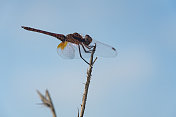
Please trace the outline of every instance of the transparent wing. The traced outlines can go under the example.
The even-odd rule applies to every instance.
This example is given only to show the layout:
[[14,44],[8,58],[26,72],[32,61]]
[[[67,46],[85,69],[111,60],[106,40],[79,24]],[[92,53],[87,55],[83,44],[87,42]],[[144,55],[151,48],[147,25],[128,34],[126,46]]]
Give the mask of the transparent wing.
[[[75,49],[72,44],[68,42],[65,46],[64,48],[58,46],[57,49],[58,56],[59,54],[62,58],[67,59],[74,59],[75,57]],[[59,45],[60,45],[60,44],[59,43]]]
[[[109,45],[102,43],[98,41],[93,40],[90,44],[89,46],[93,46],[91,47],[95,46],[96,43],[96,50],[94,55],[96,56],[103,57],[113,57],[117,56],[117,52],[116,49]],[[63,58],[70,59],[76,59],[80,58],[80,55],[78,45],[73,43],[68,42],[65,48],[64,49],[58,48],[57,51],[59,55]],[[91,52],[87,53],[84,49],[85,48],[88,51],[92,50],[94,48],[88,49],[88,48],[84,46],[85,47],[83,48],[80,44],[80,51],[83,58],[89,58],[91,56]]]
[[[86,53],[81,45],[80,46],[80,52],[79,51],[78,45],[73,43],[69,43],[72,48],[74,48],[75,52],[74,53],[75,57],[74,55],[74,59],[79,59],[80,58],[80,54],[81,52],[82,57],[85,58],[89,58],[91,54],[92,53]],[[90,50],[88,49],[85,47],[86,50]]]
[[111,46],[100,42],[95,40],[93,40],[90,45],[90,46],[94,46],[96,43],[96,47],[95,56],[106,57],[116,57],[117,56],[117,52],[115,48]]
[[[95,46],[95,42],[96,44],[96,50],[94,55],[96,56],[103,57],[108,57],[106,58],[111,57],[115,57],[117,56],[117,52],[115,48],[111,46],[100,42],[95,40],[93,40],[90,44],[89,46],[93,46],[91,47]],[[89,58],[91,56],[91,52],[89,53],[86,52],[80,44],[80,51],[83,58]],[[75,58],[80,58],[79,49],[78,50],[78,45],[70,43],[73,45],[73,46],[75,50]],[[88,49],[88,48],[84,46],[84,48],[88,51],[92,50],[94,48]]]

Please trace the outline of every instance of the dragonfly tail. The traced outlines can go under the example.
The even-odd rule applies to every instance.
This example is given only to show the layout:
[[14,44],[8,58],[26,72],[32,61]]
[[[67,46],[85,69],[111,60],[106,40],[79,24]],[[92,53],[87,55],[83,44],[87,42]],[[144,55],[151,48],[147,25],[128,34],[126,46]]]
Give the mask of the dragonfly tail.
[[66,41],[65,40],[66,37],[62,34],[58,34],[45,31],[33,28],[29,27],[21,26],[22,28],[26,30],[40,33],[44,34],[55,37],[60,40],[62,41]]

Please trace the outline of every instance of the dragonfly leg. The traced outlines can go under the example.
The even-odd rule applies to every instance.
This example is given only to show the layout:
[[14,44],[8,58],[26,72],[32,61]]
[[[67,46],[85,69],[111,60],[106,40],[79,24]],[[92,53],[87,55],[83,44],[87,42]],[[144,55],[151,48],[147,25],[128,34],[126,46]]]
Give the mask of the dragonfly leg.
[[[89,46],[85,46],[84,48],[84,45],[82,45],[83,48],[86,53],[91,53],[92,52],[94,47],[95,47],[96,43],[93,47],[93,45]],[[88,51],[85,49],[85,47],[88,48],[89,50]]]
[[80,45],[78,45],[80,57],[89,65],[91,65],[82,57],[80,49]]
[[92,51],[93,50],[89,50],[87,51],[84,46],[84,45],[81,44],[82,47],[86,54],[87,53],[91,53]]
[[88,49],[91,49],[95,47],[96,46],[90,45],[92,46],[87,46]]

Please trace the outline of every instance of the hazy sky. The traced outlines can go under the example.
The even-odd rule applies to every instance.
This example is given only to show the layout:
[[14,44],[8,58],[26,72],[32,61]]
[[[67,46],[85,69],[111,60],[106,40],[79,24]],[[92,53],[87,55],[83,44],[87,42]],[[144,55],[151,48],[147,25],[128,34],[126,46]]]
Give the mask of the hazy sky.
[[41,102],[36,92],[38,88],[43,94],[46,88],[50,91],[57,113],[58,117],[72,117],[77,115],[77,108],[80,108],[84,85],[83,83],[86,81],[86,73],[88,66],[82,59],[66,60],[57,55],[56,48],[60,41],[52,37],[32,32],[27,31],[21,28],[22,25],[63,34],[67,34],[77,32],[91,35],[94,39],[108,44],[116,48],[119,55],[115,58],[98,58],[93,69],[93,73],[88,96],[88,100],[84,117],[176,117],[176,25],[176,4],[175,0],[86,0],[29,0],[1,0],[0,9],[0,37],[1,41],[0,46],[1,59],[0,64],[0,117],[51,117],[50,110],[42,106],[37,104]]

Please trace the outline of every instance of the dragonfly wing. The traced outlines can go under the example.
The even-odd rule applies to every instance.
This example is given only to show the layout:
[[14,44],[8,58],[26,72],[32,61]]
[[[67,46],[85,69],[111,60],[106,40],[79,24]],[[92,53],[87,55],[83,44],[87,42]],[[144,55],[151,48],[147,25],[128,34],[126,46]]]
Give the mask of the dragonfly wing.
[[94,46],[96,43],[96,47],[95,56],[106,57],[113,57],[117,56],[117,52],[115,48],[109,45],[102,43],[98,41],[93,40],[90,45],[90,46]]
[[71,43],[64,41],[66,42],[61,42],[57,47],[57,52],[62,58],[69,59],[74,59],[75,57],[75,49]]
[[[57,50],[58,54],[63,58],[70,59],[76,59],[80,58],[80,52],[83,58],[90,58],[91,54],[91,52],[86,52],[87,51],[89,51],[93,49],[94,48],[88,49],[88,48],[84,46],[85,47],[83,48],[80,44],[80,51],[79,53],[78,45],[73,43],[67,42],[62,42],[58,45]],[[90,46],[95,46],[96,43],[96,47],[95,56],[106,57],[113,57],[117,56],[117,52],[116,49],[109,45],[102,43],[98,41],[93,40],[90,44]],[[85,48],[87,50],[85,51],[84,48]]]
[[[89,50],[88,48],[84,46],[85,47],[83,48],[80,44],[80,51],[83,58],[90,58],[91,54],[91,52],[86,52],[87,51],[88,51],[92,50],[96,43],[96,47],[95,54],[93,55],[101,57],[105,57],[110,58],[108,57],[113,57],[117,56],[117,52],[116,49],[111,46],[100,42],[95,40],[93,40],[90,44],[89,46],[92,46],[91,50],[90,48]],[[71,43],[75,50],[75,58],[80,58],[79,49],[78,50],[78,45],[74,44]],[[84,48],[85,48],[87,50],[85,51]]]
[[[82,57],[85,58],[89,58],[91,54],[92,53],[86,53],[81,45],[80,44],[80,53],[79,51],[78,45],[73,43],[70,43],[70,45],[74,48],[75,52],[75,57],[73,58],[78,59],[80,58],[80,54],[81,52]],[[87,51],[90,50],[88,49],[85,47]]]

